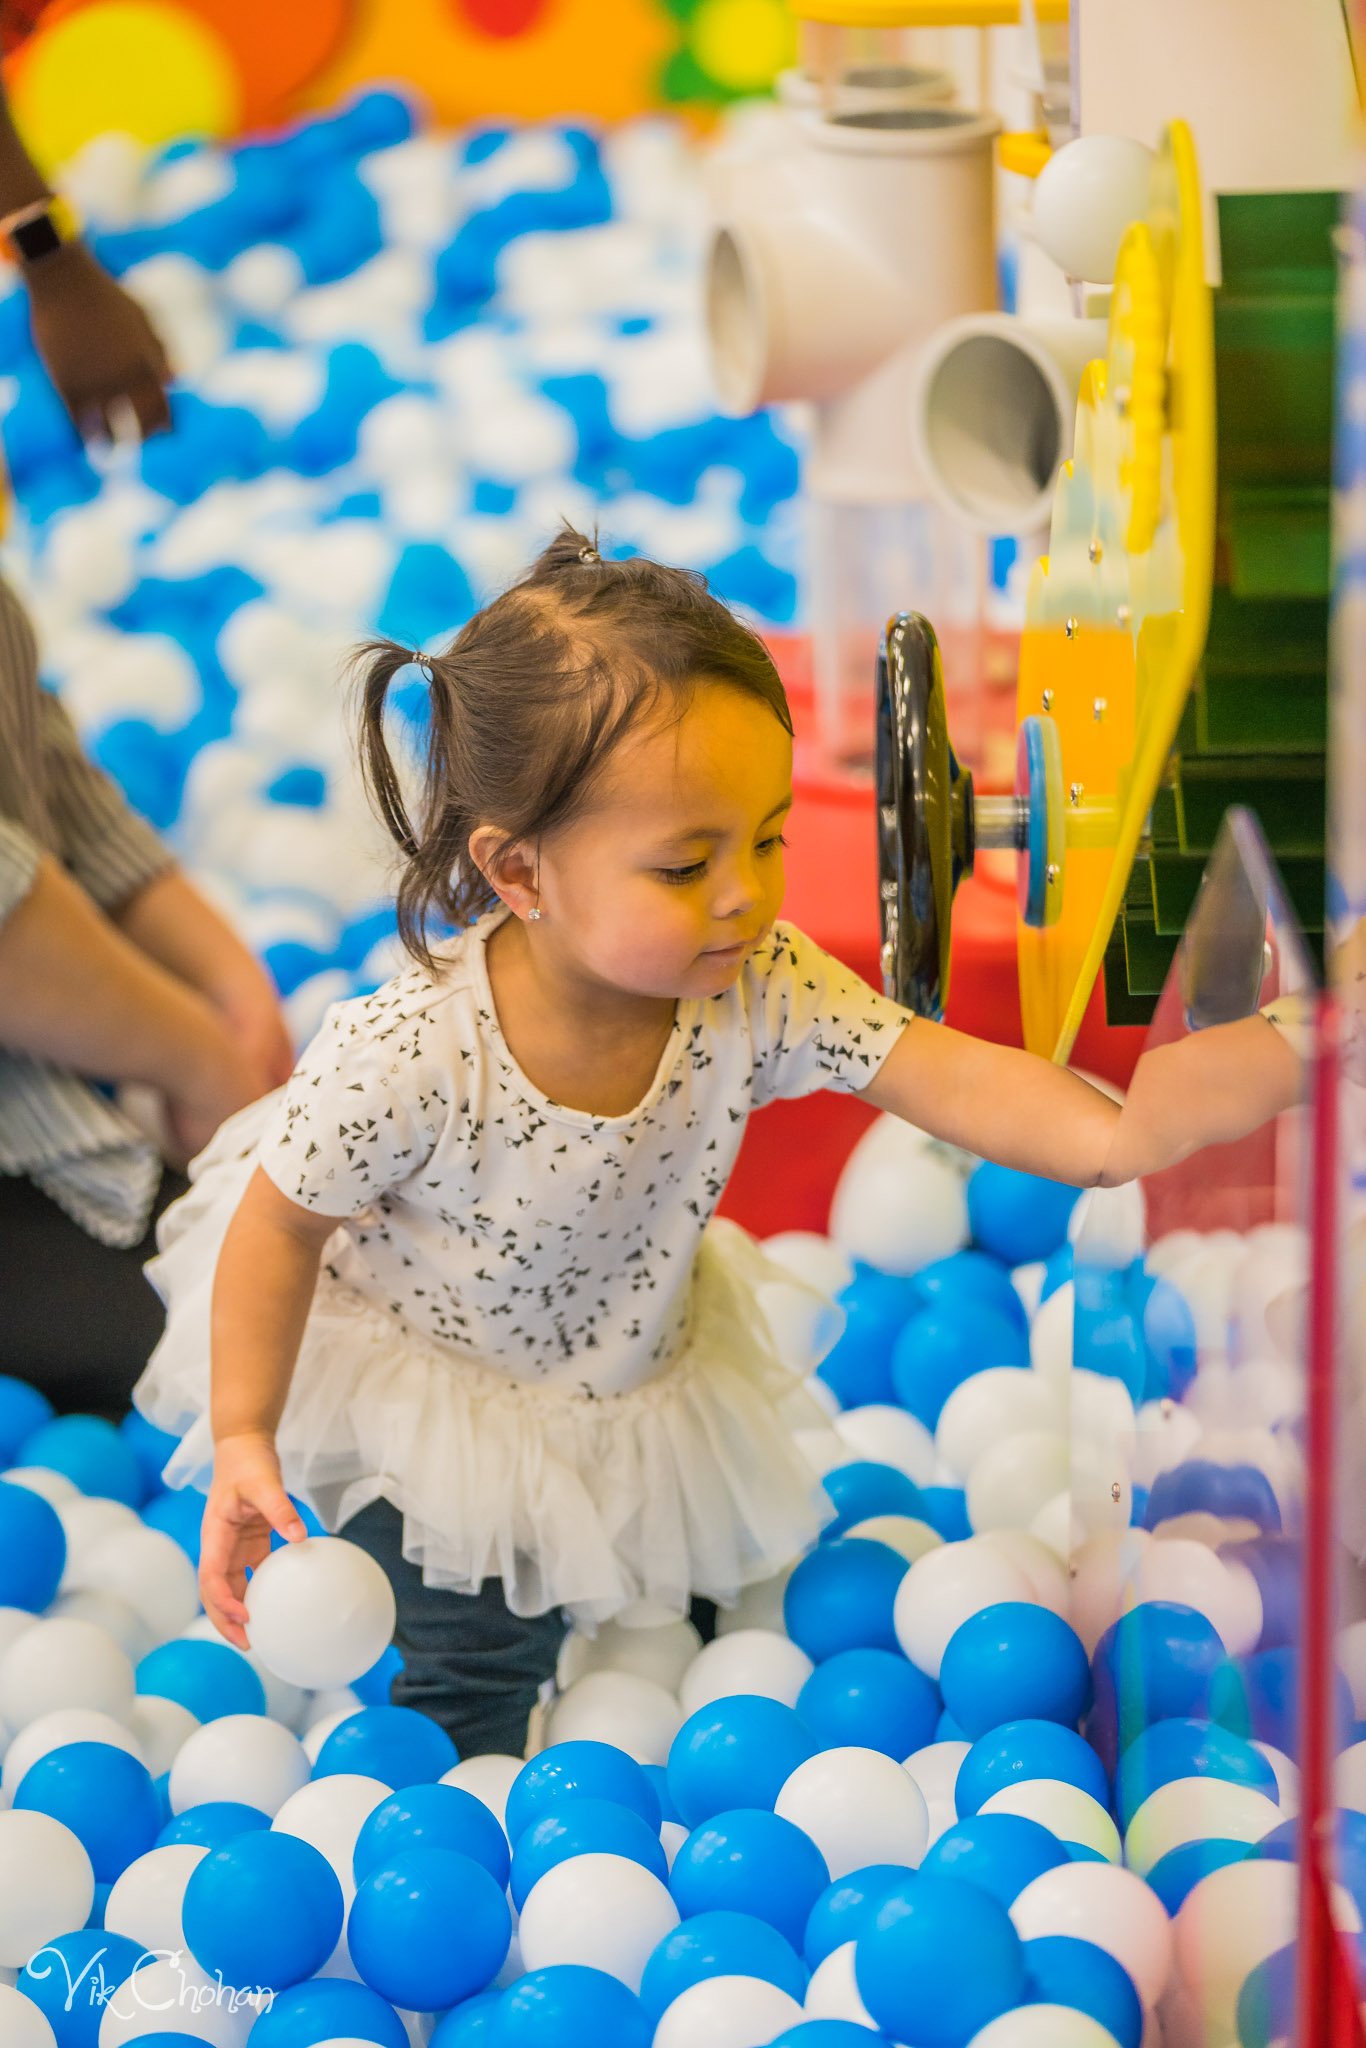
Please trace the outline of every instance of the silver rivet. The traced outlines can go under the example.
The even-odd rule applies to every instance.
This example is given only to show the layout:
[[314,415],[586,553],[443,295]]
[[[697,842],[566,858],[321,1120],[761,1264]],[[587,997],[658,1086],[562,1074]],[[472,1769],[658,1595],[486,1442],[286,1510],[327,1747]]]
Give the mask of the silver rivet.
[[1122,603],[1117,607],[1116,614],[1117,623],[1126,627],[1131,623],[1132,615],[1131,607],[1126,603]]
[[1096,564],[1101,561],[1103,552],[1102,545],[1098,540],[1092,540],[1088,547],[1088,556],[1091,563]]
[[1079,629],[1079,623],[1076,617],[1069,617],[1065,623],[1065,635],[1070,640],[1075,638]]
[[892,943],[888,942],[881,947],[880,960],[881,970],[884,976],[888,976],[892,973],[895,962],[895,948]]
[[1103,697],[1097,697],[1093,702],[1093,718],[1098,722],[1103,720],[1108,708],[1108,701]]
[[1113,1482],[1110,1490],[1112,1501],[1117,1504],[1121,1501],[1122,1495],[1122,1488],[1119,1482]]
[[1052,706],[1054,693],[1051,688],[1045,687],[1042,692],[1042,708],[1045,713],[1049,712]]
[[1074,781],[1069,785],[1069,799],[1073,806],[1079,805],[1085,788],[1082,783]]
[[1060,877],[1060,866],[1056,863],[1048,863],[1046,869],[1046,880],[1049,886],[1055,885]]

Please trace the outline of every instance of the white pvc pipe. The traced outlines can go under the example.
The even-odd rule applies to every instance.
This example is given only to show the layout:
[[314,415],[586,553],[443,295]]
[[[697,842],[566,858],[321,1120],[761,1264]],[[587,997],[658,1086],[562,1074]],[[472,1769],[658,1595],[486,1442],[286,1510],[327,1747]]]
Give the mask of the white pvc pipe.
[[938,500],[977,530],[994,534],[1025,534],[1047,527],[1058,469],[1071,453],[1078,391],[1084,364],[1105,352],[1105,323],[1098,320],[1021,320],[999,313],[956,320],[938,332],[919,365],[912,407],[913,436],[927,484]]

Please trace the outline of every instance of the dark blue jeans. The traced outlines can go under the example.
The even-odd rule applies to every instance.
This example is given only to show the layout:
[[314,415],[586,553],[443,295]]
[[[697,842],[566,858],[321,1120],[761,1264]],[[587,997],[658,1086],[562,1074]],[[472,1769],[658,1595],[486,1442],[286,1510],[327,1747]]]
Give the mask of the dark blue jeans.
[[339,1533],[374,1557],[389,1578],[398,1603],[395,1642],[404,1664],[391,1689],[392,1703],[423,1710],[450,1734],[461,1757],[491,1752],[522,1756],[525,1751],[529,1718],[542,1684],[554,1674],[567,1623],[559,1609],[529,1619],[509,1612],[500,1579],[488,1579],[473,1595],[425,1585],[420,1567],[402,1557],[402,1516],[388,1501],[378,1500],[349,1521]]

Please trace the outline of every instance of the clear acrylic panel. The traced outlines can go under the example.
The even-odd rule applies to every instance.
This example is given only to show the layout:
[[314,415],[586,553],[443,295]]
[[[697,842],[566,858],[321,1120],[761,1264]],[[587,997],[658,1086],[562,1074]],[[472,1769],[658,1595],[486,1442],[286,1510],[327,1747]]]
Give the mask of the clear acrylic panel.
[[[1154,1919],[1147,1965],[1165,1982],[1156,2012],[1165,2048],[1226,2048],[1291,2039],[1299,1913],[1298,1779],[1305,1743],[1299,1700],[1307,1666],[1302,1595],[1311,1060],[1317,982],[1309,951],[1251,814],[1231,811],[1207,867],[1120,1116],[1110,1165],[1138,1177],[1095,1192],[1078,1206],[1070,1281],[1059,1285],[1035,1364],[1067,1376],[1071,1429],[1070,1616],[1092,1659],[1094,1698],[1085,1731],[1107,1770],[1115,1832],[1106,1847],[1158,1895],[1168,1920]],[[1137,1929],[1149,1904],[1135,1887],[1130,1913]],[[1198,1146],[1197,1129],[1221,1140]]]

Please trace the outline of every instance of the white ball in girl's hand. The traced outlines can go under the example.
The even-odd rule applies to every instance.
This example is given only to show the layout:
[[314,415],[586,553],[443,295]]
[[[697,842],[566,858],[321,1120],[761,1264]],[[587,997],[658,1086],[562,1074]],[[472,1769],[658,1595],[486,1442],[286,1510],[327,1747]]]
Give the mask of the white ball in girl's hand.
[[275,1550],[254,1573],[246,1594],[248,1638],[259,1659],[288,1682],[317,1690],[347,1685],[371,1668],[392,1640],[397,1611],[392,1587],[380,1566],[362,1549],[338,1537],[308,1537]]
[[831,1208],[831,1237],[848,1255],[889,1274],[907,1276],[967,1245],[969,1237],[965,1182],[953,1163],[937,1150],[926,1147],[923,1143],[894,1156],[891,1147],[874,1149],[861,1157],[857,1147],[839,1178]]

